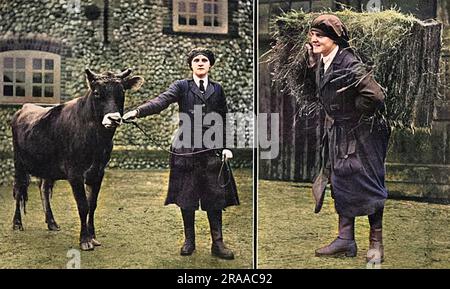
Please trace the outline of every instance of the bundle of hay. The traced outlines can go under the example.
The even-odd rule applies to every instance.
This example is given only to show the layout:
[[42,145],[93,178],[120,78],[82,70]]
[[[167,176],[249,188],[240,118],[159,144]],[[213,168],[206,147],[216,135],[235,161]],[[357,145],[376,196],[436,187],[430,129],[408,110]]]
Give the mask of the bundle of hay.
[[[360,57],[362,61],[373,69],[375,78],[386,90],[386,114],[393,126],[402,127],[430,126],[434,100],[437,96],[440,49],[440,39],[441,25],[436,22],[425,23],[410,15],[402,14],[394,10],[388,10],[376,13],[359,13],[348,10],[338,12],[326,12],[337,15],[346,25],[350,34],[350,45]],[[311,20],[320,14],[294,11],[282,15],[275,19],[275,31],[273,35],[276,43],[272,50],[271,59],[274,63],[274,80],[286,88],[288,93],[296,98],[300,107],[300,111],[308,105],[308,101],[314,93],[314,86],[307,82],[304,44],[308,41],[307,35],[310,28]]]

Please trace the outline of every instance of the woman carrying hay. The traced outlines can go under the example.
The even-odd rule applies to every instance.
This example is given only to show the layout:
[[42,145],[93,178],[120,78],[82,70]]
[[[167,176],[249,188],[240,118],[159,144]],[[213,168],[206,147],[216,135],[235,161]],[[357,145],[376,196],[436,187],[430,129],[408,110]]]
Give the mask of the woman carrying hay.
[[338,237],[330,244],[315,251],[316,256],[332,256],[341,255],[352,257],[357,255],[357,247],[354,236],[355,217],[368,215],[370,226],[370,244],[367,258],[368,262],[383,262],[384,254],[382,239],[382,220],[384,205],[387,195],[385,184],[385,160],[390,130],[380,111],[384,108],[384,94],[382,89],[373,78],[370,72],[358,59],[353,51],[349,47],[349,38],[347,28],[337,16],[324,14],[313,19],[309,33],[310,43],[306,44],[308,52],[308,67],[314,71],[317,97],[326,112],[325,123],[325,135],[322,150],[323,155],[321,172],[316,178],[313,185],[313,192],[316,199],[316,212],[320,211],[326,183],[331,180],[331,190],[339,220]]

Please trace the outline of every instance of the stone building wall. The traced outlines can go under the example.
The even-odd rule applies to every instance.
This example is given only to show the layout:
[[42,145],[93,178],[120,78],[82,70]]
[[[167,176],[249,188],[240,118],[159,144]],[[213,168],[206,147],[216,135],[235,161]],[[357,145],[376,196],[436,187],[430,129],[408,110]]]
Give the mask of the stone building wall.
[[[61,56],[61,100],[64,101],[84,95],[87,90],[84,71],[87,67],[98,73],[109,70],[118,72],[126,68],[132,68],[134,74],[144,77],[145,83],[138,92],[127,92],[126,109],[132,108],[164,91],[173,81],[190,76],[190,71],[185,60],[186,53],[197,45],[211,48],[216,54],[216,63],[211,72],[211,77],[223,85],[230,111],[252,114],[253,106],[253,0],[228,0],[230,33],[225,35],[184,33],[174,33],[167,29],[168,21],[171,17],[171,0],[114,0],[104,1],[50,0],[46,1],[9,0],[0,2],[0,52],[15,50],[37,50],[51,52]],[[143,127],[164,147],[168,147],[173,133],[178,123],[174,114],[177,106],[173,105],[160,115],[149,117],[141,122]],[[138,130],[132,127],[119,127],[115,137],[116,149],[155,149]],[[13,105],[0,105],[0,156],[11,156],[12,146],[9,124],[12,114],[21,106]],[[251,139],[251,129],[247,128],[245,132],[247,139]],[[11,169],[2,167],[2,174]],[[2,160],[3,165],[8,166],[9,162]]]

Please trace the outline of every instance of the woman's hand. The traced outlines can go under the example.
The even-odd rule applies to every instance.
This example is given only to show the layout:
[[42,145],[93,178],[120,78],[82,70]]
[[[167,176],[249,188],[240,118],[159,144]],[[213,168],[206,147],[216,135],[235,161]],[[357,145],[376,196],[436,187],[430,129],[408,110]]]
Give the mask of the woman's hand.
[[312,46],[310,43],[306,43],[305,46],[304,46],[307,53],[307,64],[308,68],[312,68],[316,66],[319,59],[319,55],[318,54],[314,54]]
[[125,121],[130,121],[136,118],[138,114],[138,111],[136,110],[132,110],[124,114],[122,118],[124,122]]
[[232,151],[227,149],[223,149],[222,154],[222,161],[227,161],[225,160],[232,159],[233,157],[233,155]]

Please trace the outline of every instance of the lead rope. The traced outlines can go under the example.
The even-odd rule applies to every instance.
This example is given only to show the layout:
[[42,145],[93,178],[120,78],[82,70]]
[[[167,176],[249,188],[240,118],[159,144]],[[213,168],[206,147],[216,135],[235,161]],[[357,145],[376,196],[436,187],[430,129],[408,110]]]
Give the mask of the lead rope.
[[146,133],[135,121],[124,121],[124,123],[130,123],[132,124],[142,132],[155,146],[168,153],[177,156],[181,156],[181,157],[190,155],[194,155],[210,151],[217,150],[213,148],[205,149],[199,151],[188,153],[176,153],[168,150],[159,145],[155,140],[151,138],[151,136]]
[[[231,172],[229,164],[227,160],[223,159],[222,158],[222,162],[219,173],[217,177],[217,183],[219,187],[224,188],[230,184],[231,182]],[[189,153],[176,153],[168,150],[162,147],[145,132],[135,121],[125,121],[123,122],[128,124],[130,123],[132,124],[142,132],[154,145],[166,152],[173,155],[183,157],[189,155],[194,155],[202,153],[209,151],[216,150],[214,149],[206,149],[195,152]],[[220,178],[223,173],[223,171],[224,165],[229,173],[228,175],[228,179],[224,184],[220,184]]]
[[[231,177],[230,168],[228,161],[224,160],[222,160],[222,162],[221,166],[217,179],[217,185],[218,183],[219,187],[224,188],[229,185],[231,181]],[[225,166],[229,174],[228,175],[228,179],[226,183],[222,185],[221,183],[220,185],[220,177],[223,171],[223,167]],[[225,180],[225,175],[224,178]]]

